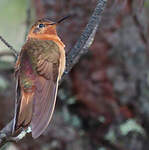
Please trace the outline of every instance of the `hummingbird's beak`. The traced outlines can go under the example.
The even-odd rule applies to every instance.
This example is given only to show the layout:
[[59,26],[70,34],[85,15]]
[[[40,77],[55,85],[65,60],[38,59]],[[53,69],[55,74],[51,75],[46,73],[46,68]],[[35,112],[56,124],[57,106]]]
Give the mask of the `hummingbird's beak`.
[[71,15],[67,15],[69,16],[66,16],[56,22],[50,24],[48,25],[53,25],[58,24],[70,17],[71,17]]

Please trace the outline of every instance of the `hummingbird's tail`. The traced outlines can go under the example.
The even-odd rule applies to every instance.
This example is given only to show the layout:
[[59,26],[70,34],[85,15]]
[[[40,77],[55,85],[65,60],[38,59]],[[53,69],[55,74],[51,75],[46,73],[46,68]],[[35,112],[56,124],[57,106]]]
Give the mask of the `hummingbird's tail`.
[[16,133],[14,132],[21,128],[27,128],[30,123],[32,118],[32,114],[33,110],[32,111],[34,93],[33,91],[27,92],[26,92],[18,86],[17,89],[18,87],[17,94],[16,107],[14,120],[13,127],[13,133]]

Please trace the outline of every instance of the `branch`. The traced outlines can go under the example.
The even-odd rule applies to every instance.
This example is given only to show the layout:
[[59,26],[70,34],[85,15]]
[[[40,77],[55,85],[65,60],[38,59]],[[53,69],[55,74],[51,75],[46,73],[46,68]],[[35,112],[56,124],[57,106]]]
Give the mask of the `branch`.
[[[96,31],[97,31],[99,24],[101,21],[101,19],[102,13],[106,5],[107,1],[108,0],[98,0],[98,3],[87,25],[86,26],[84,31],[79,39],[76,43],[75,45],[69,53],[68,53],[66,62],[67,62],[66,66],[66,70],[64,74],[62,80],[64,77],[72,68],[78,61],[81,56],[85,54],[92,43],[94,39]],[[11,134],[13,122],[13,119],[9,124],[0,131],[0,146],[6,142],[8,141],[6,140],[11,138],[12,141],[12,139]],[[25,134],[23,134],[20,139],[19,135],[17,138],[14,139],[17,141],[25,137]],[[23,132],[19,133],[22,134],[22,133]]]
[[1,147],[7,142],[8,142],[7,138],[8,140],[12,132],[13,122],[13,120],[11,120],[11,122],[6,125],[0,132],[0,147]]
[[75,45],[68,54],[66,60],[67,63],[66,66],[65,74],[67,74],[78,61],[81,56],[85,54],[88,50],[88,49],[91,45],[94,39],[95,35],[96,32],[101,21],[101,15],[106,5],[107,1],[108,0],[98,0],[98,3],[90,19],[89,20],[88,24],[86,25],[85,29],[79,39],[76,43]]
[[1,52],[0,53],[0,57],[7,56],[14,56],[15,58],[14,53],[13,53],[9,51],[5,50]]
[[2,36],[0,36],[0,40],[12,51],[13,55],[17,58],[18,54],[16,50],[5,40]]
[[24,40],[26,40],[26,39],[28,32],[31,22],[31,6],[30,2],[31,4],[30,0],[27,0],[27,4],[26,17],[26,28]]

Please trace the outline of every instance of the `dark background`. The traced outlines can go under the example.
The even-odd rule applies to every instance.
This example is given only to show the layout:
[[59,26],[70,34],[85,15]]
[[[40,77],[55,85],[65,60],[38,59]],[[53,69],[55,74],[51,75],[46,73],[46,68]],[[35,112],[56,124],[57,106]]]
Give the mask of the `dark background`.
[[[48,128],[42,136],[36,140],[32,139],[30,134],[17,143],[8,143],[3,149],[18,150],[148,150],[149,144],[149,67],[148,63],[149,51],[149,0],[144,3],[140,0],[109,0],[103,15],[101,23],[94,42],[90,48],[88,53],[82,57],[59,87],[57,102],[56,107],[52,121]],[[75,43],[82,32],[97,3],[96,0],[34,0],[29,4],[32,14],[32,22],[38,18],[45,17],[49,17],[55,21],[69,14],[74,14],[76,15],[58,26],[59,35],[66,46],[67,53]],[[0,128],[2,128],[13,118],[14,104],[14,89],[15,85],[13,71],[13,62],[0,58],[0,85],[2,84],[0,92]],[[24,22],[19,25],[27,25],[24,17]],[[0,52],[0,56],[5,52],[5,50]],[[28,2],[21,5],[27,5],[28,8]],[[10,19],[6,17],[5,20]]]

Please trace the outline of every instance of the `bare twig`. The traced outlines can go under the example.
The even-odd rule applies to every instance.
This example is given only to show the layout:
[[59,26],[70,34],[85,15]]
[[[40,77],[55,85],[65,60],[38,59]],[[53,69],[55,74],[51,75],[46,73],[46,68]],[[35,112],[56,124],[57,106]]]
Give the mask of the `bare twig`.
[[[67,62],[66,69],[65,73],[63,77],[64,79],[64,77],[78,61],[81,56],[85,53],[86,53],[88,48],[89,48],[93,41],[100,22],[101,22],[101,19],[102,13],[106,5],[107,1],[108,0],[98,0],[98,3],[84,31],[79,39],[76,43],[75,45],[69,53],[67,57]],[[10,139],[12,135],[11,134],[13,122],[12,120],[9,124],[0,131],[0,146],[6,142],[8,141],[5,139]],[[16,141],[21,140],[22,136],[21,137],[19,140],[19,136],[16,140],[15,138]],[[25,133],[23,136],[25,137]],[[21,131],[20,135],[22,133]]]
[[25,40],[26,40],[26,39],[28,32],[31,22],[31,6],[30,2],[31,4],[30,0],[27,0],[27,4],[26,17],[26,25],[25,38],[24,36]]
[[0,40],[10,49],[15,57],[19,56],[18,55],[17,51],[5,40],[2,36],[0,36]]
[[0,57],[7,56],[14,56],[15,57],[13,53],[9,51],[5,50],[1,52],[0,53]]

